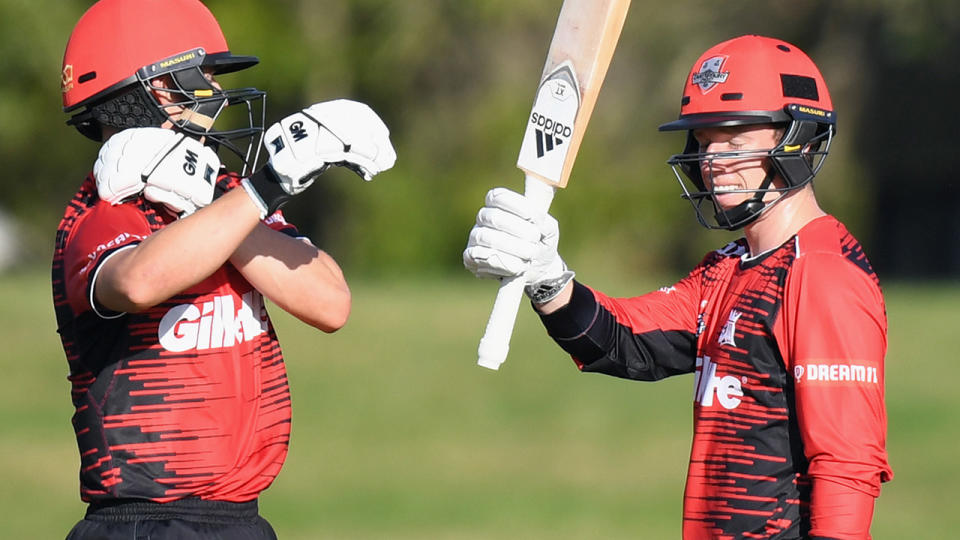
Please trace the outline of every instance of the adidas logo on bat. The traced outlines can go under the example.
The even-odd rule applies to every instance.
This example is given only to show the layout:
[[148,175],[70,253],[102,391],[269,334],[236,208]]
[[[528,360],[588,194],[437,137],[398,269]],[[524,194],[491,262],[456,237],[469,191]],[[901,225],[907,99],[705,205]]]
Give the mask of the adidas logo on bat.
[[536,129],[536,137],[537,157],[542,158],[547,153],[564,142],[562,138],[554,136],[539,129]]
[[572,128],[545,116],[545,115],[534,112],[531,116],[530,121],[535,127],[535,138],[538,158],[542,158],[546,153],[554,149],[564,143],[564,137],[569,138],[572,134]]

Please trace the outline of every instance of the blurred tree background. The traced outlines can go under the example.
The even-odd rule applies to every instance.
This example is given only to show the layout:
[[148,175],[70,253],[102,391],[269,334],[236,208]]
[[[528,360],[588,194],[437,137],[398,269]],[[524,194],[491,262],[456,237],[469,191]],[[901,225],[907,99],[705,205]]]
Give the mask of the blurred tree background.
[[[824,73],[839,115],[839,136],[816,183],[825,208],[839,216],[862,241],[882,278],[956,278],[960,273],[960,216],[954,208],[959,183],[948,159],[957,111],[950,98],[960,83],[960,71],[952,61],[960,43],[960,4],[952,0],[813,0],[796,2],[680,0],[669,2],[635,0],[568,188],[556,197],[552,211],[561,222],[563,256],[589,281],[589,271],[674,275],[689,268],[706,251],[728,240],[698,227],[665,159],[682,148],[682,135],[657,133],[657,126],[676,117],[686,71],[702,51],[721,40],[745,33],[772,35],[796,44],[813,57]],[[268,91],[268,124],[315,101],[348,97],[370,103],[389,124],[399,157],[395,168],[367,184],[342,171],[330,174],[288,207],[287,216],[342,263],[349,275],[462,274],[460,255],[485,191],[497,184],[522,189],[522,174],[513,165],[561,0],[208,0],[234,52],[260,56],[260,66],[220,78],[224,86],[254,86]],[[0,155],[6,174],[0,208],[15,218],[26,264],[49,261],[54,232],[63,208],[94,161],[98,147],[65,125],[59,95],[61,60],[67,37],[90,0],[0,0]]]

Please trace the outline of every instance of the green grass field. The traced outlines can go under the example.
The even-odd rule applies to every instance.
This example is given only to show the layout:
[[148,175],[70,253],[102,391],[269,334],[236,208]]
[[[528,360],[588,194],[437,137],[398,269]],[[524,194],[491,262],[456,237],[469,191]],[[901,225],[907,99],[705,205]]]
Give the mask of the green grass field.
[[[293,393],[294,421],[290,453],[284,472],[261,499],[262,511],[283,539],[450,539],[679,538],[681,498],[689,441],[692,380],[685,376],[650,385],[578,373],[565,355],[549,341],[531,312],[522,308],[509,360],[497,373],[476,366],[475,349],[494,295],[495,284],[466,277],[433,283],[354,282],[354,311],[348,326],[332,336],[314,332],[276,309],[272,312],[286,354]],[[956,330],[960,319],[960,286],[886,284],[891,341],[887,361],[888,448],[897,478],[885,486],[876,508],[873,530],[874,539],[955,539],[960,521],[952,491],[960,482],[957,463],[960,398],[953,375]],[[0,537],[15,539],[62,538],[83,512],[76,483],[78,458],[69,419],[72,412],[65,363],[55,329],[46,269],[0,278],[0,320],[4,346],[0,363],[8,381],[0,397]],[[615,293],[640,292],[636,285],[619,283]]]

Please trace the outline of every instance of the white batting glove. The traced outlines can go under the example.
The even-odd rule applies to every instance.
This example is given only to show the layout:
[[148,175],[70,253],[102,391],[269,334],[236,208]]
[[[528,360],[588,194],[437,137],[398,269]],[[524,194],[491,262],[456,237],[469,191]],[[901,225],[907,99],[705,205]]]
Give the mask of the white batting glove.
[[143,195],[149,201],[162,204],[181,217],[185,217],[212,202],[215,187],[221,166],[219,158],[214,150],[197,140],[179,133],[175,133],[176,137],[169,140],[142,172],[145,184]]
[[198,208],[210,203],[213,197],[215,183],[220,167],[220,162],[215,152],[198,141],[168,129],[152,127],[126,129],[111,136],[101,148],[94,166],[94,173],[100,198],[112,204],[118,204],[141,193],[147,200],[164,204],[174,212],[182,216],[188,215]]
[[145,186],[142,174],[143,169],[153,160],[157,152],[177,136],[175,132],[166,129],[148,127],[126,129],[113,135],[102,145],[93,169],[99,196],[103,200],[115,205],[140,194]]
[[476,223],[470,233],[468,243],[463,255],[464,266],[476,276],[482,278],[498,278],[522,276],[526,284],[525,291],[537,304],[552,300],[540,292],[548,289],[558,294],[574,275],[566,266],[557,251],[559,236],[558,222],[552,216],[538,212],[530,200],[520,194],[504,188],[494,188],[487,193],[484,206],[478,213]]
[[[300,193],[312,184],[315,178],[331,166],[343,166],[349,168],[368,181],[378,174],[392,167],[397,157],[389,138],[389,130],[376,113],[368,106],[362,103],[342,99],[315,104],[272,125],[265,133],[265,145],[270,156],[269,164],[243,184],[253,200],[260,207],[262,216],[272,213],[291,197]],[[279,190],[271,184],[279,184]]]

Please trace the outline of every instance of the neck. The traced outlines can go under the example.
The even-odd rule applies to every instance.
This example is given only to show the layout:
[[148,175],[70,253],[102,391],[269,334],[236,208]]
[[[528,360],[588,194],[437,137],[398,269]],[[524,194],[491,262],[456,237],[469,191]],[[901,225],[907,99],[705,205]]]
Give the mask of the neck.
[[811,185],[807,185],[784,196],[776,202],[754,222],[743,229],[749,246],[751,255],[757,255],[780,246],[811,221],[827,214],[818,205]]

